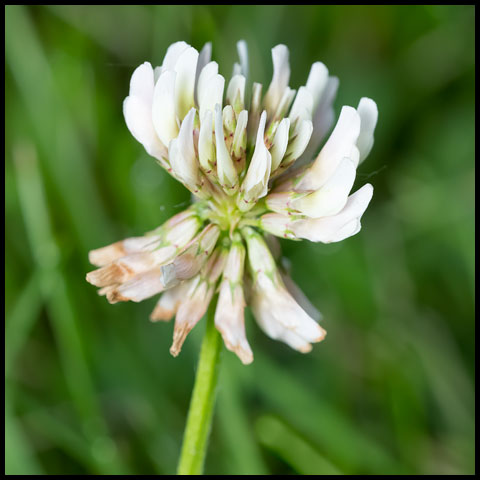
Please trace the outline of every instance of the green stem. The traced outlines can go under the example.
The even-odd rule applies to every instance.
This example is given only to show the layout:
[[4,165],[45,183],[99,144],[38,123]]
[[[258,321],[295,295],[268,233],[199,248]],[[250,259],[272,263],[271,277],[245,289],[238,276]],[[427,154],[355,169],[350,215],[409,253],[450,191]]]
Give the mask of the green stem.
[[202,473],[215,402],[219,359],[222,343],[220,335],[214,326],[214,317],[216,301],[212,301],[207,314],[207,324],[201,348],[197,370],[183,441],[177,472],[178,475],[201,475]]

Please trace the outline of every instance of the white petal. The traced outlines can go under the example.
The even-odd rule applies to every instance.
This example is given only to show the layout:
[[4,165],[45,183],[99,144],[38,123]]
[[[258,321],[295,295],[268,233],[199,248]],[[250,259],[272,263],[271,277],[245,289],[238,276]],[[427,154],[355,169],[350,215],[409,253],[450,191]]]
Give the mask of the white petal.
[[264,274],[259,274],[256,282],[253,288],[252,307],[256,320],[264,331],[272,338],[282,340],[291,346],[301,351],[307,351],[309,343],[321,341],[325,337],[325,332],[297,303],[284,287],[280,277],[277,276],[278,284],[273,284],[271,279]]
[[252,229],[244,229],[243,234],[248,246],[248,261],[251,272],[253,272],[254,276],[259,272],[270,274],[276,270],[276,266],[275,261],[268,247],[263,238],[259,233]]
[[153,124],[156,132],[163,144],[168,146],[171,140],[177,137],[178,133],[178,127],[175,110],[175,85],[176,73],[168,70],[161,74],[155,86],[154,92],[152,116]]
[[241,69],[241,74],[246,78],[248,78],[248,74],[249,70],[248,66],[248,48],[247,43],[243,40],[241,40],[237,42],[237,51],[239,56]]
[[217,74],[209,78],[207,83],[204,88],[202,88],[199,98],[200,114],[200,121],[202,121],[205,112],[209,110],[214,111],[217,104],[221,107],[223,104],[223,95],[225,80],[223,76]]
[[187,43],[183,41],[179,41],[170,45],[168,48],[162,64],[162,72],[169,70],[173,70],[181,54],[190,47]]
[[289,274],[281,272],[282,279],[288,291],[305,312],[313,319],[318,322],[323,318],[321,312],[312,304],[308,298],[297,284],[293,280]]
[[187,115],[182,123],[178,137],[171,141],[169,147],[169,156],[172,169],[181,181],[191,189],[195,189],[198,182],[198,167],[193,139],[193,132],[196,110],[192,108]]
[[[211,60],[212,45],[211,42],[206,42],[199,54],[196,70],[195,79],[195,87],[194,91],[195,101],[198,106],[198,83],[200,74],[204,68]],[[214,73],[218,73],[218,71]]]
[[347,201],[348,195],[353,185],[356,174],[356,164],[350,158],[344,158],[330,179],[318,190],[304,197],[291,202],[292,206],[301,213],[310,217],[316,218],[334,215],[341,211]]
[[353,148],[360,132],[360,116],[354,108],[345,105],[342,109],[339,119],[335,128],[310,169],[300,183],[298,187],[304,190],[316,190],[322,186],[330,177],[336,169],[344,157],[351,157]]
[[273,71],[273,77],[264,99],[264,103],[265,107],[269,113],[269,118],[273,116],[282,97],[285,89],[287,88],[290,76],[289,55],[288,48],[284,45],[278,45],[272,49]]
[[360,133],[357,142],[357,146],[360,153],[360,162],[362,162],[369,154],[373,145],[374,139],[374,132],[378,117],[378,111],[376,103],[371,99],[364,97],[360,100],[357,111],[361,118]]
[[327,84],[322,94],[314,113],[313,120],[313,130],[311,139],[307,148],[302,157],[298,160],[297,164],[302,165],[312,160],[312,159],[318,152],[320,146],[327,133],[329,132],[333,124],[335,115],[332,104],[335,98],[338,87],[338,77],[329,77]]
[[154,89],[154,76],[152,67],[148,61],[136,68],[131,78],[129,96],[124,100],[123,107],[123,111],[127,126],[136,140],[142,143],[148,153],[156,158],[160,160],[166,157],[167,153],[165,148],[158,138],[153,126],[152,117],[152,105]]
[[149,62],[145,62],[138,67],[137,67],[132,75],[130,82],[129,96],[135,96],[144,101],[151,103],[153,98],[154,82],[154,78],[152,66]]
[[299,90],[296,97],[291,109],[289,116],[292,125],[292,127],[297,119],[301,122],[303,120],[307,120],[311,121],[312,119],[313,106],[314,100],[312,95],[307,88],[302,86]]
[[275,112],[272,119],[271,117],[269,121],[273,121],[283,119],[288,111],[293,100],[295,98],[296,90],[287,87],[284,92]]
[[143,101],[138,97],[134,96],[129,96],[124,100],[123,107],[123,112],[127,126],[135,139],[144,146],[145,150],[152,156],[160,160],[167,157],[167,150],[158,137],[153,125],[152,116],[152,102],[147,103]]
[[280,123],[277,128],[273,142],[270,152],[272,159],[272,172],[276,170],[280,164],[285,154],[287,148],[289,137],[290,120],[288,118],[284,118]]
[[198,51],[192,47],[190,47],[181,53],[174,67],[175,72],[177,73],[175,85],[175,101],[177,117],[181,121],[192,107],[194,107],[194,93],[196,70],[198,58]]
[[199,102],[205,93],[205,90],[208,90],[210,87],[210,79],[218,74],[218,66],[217,62],[213,61],[205,65],[200,71],[196,87],[197,91],[197,98]]
[[360,228],[360,219],[367,207],[373,195],[373,188],[370,184],[366,184],[360,189],[349,197],[346,205],[341,212],[333,216],[316,219],[301,220],[293,223],[291,227],[297,238],[304,238],[314,242],[328,243],[341,241],[359,232]]
[[307,90],[311,93],[313,100],[313,109],[314,111],[317,107],[325,89],[328,81],[328,70],[326,66],[321,62],[317,62],[312,65],[306,85]]
[[254,144],[256,137],[261,111],[262,90],[263,86],[261,84],[254,82],[252,86],[252,96],[250,104],[249,113],[248,132],[248,145]]

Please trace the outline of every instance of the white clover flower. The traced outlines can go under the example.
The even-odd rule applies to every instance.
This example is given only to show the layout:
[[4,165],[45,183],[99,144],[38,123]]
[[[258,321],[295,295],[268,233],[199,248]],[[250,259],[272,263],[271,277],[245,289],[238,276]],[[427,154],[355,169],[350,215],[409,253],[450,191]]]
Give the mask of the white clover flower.
[[282,341],[300,352],[310,352],[311,344],[322,340],[327,332],[317,323],[321,316],[277,263],[279,251],[273,236],[327,243],[340,241],[359,232],[361,218],[373,195],[373,187],[368,183],[351,195],[357,167],[371,151],[378,112],[374,100],[362,97],[357,108],[344,105],[335,128],[318,153],[319,147],[333,124],[334,114],[332,105],[339,82],[321,62],[314,62],[305,85],[295,91],[289,87],[290,70],[288,48],[281,44],[272,49],[273,78],[262,99],[262,85],[254,82],[250,93],[248,85],[248,57],[245,41],[237,44],[240,62],[235,64],[230,81],[226,84],[216,62],[211,61],[211,45],[207,43],[200,53],[183,41],[168,47],[162,66],[154,68],[147,61],[134,71],[123,109],[128,128],[149,154],[194,195],[194,201],[188,209],[176,215],[155,230],[140,237],[129,238],[90,252],[90,262],[100,268],[87,274],[87,279],[112,303],[131,300],[137,302],[161,293],[151,317],[153,321],[175,319],[174,338],[171,353],[177,356],[188,333],[205,313],[215,293],[219,293],[215,316],[215,325],[227,346],[246,364],[254,360],[245,332],[244,311],[247,297],[258,324],[268,336]]

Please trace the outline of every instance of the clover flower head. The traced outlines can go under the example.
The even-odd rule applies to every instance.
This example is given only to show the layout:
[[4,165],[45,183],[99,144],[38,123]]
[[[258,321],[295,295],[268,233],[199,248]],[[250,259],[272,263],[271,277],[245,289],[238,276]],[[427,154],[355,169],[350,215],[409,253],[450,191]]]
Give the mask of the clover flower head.
[[280,340],[302,353],[311,351],[311,344],[322,340],[327,332],[317,323],[321,316],[294,283],[280,261],[278,237],[324,243],[337,242],[358,233],[362,216],[372,197],[373,187],[368,183],[350,195],[358,166],[371,151],[378,108],[373,100],[363,97],[356,108],[344,105],[332,133],[320,148],[334,121],[333,103],[339,80],[331,76],[322,62],[313,63],[305,85],[295,91],[289,87],[289,52],[285,45],[272,48],[273,79],[263,95],[263,85],[256,83],[248,87],[248,56],[245,41],[237,44],[240,62],[235,64],[228,85],[219,71],[218,63],[211,61],[211,44],[206,44],[200,53],[185,42],[174,43],[167,50],[162,66],[154,68],[147,62],[139,66],[132,75],[129,94],[123,104],[125,120],[131,133],[165,170],[185,186],[193,195],[192,205],[144,236],[129,238],[90,252],[89,261],[99,268],[87,274],[87,278],[110,303],[125,301],[138,302],[161,293],[151,316],[152,321],[167,321],[176,316],[171,354],[178,354],[187,335],[205,313],[214,295],[219,293],[214,322],[227,348],[236,353],[243,363],[250,363],[254,358],[245,334],[244,309],[248,301],[259,326],[271,338]]

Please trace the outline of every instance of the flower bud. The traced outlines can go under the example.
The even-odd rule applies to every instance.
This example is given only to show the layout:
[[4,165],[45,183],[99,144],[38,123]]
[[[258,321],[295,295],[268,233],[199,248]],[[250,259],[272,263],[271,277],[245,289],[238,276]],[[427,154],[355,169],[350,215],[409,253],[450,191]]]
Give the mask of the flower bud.
[[245,166],[245,162],[247,143],[247,131],[248,113],[246,110],[242,110],[238,116],[237,123],[233,140],[232,147],[232,154],[236,167],[237,171],[243,171]]
[[220,184],[228,195],[233,195],[238,189],[238,175],[235,166],[226,146],[224,134],[222,112],[218,104],[215,108],[215,132],[216,146],[217,168],[217,173]]
[[172,140],[169,145],[170,161],[173,172],[186,187],[193,192],[198,192],[200,183],[199,181],[198,166],[193,139],[194,120],[196,112],[193,107],[187,115],[182,123],[178,137]]
[[266,112],[263,111],[258,129],[255,150],[253,155],[241,188],[241,194],[238,200],[237,205],[241,211],[246,211],[253,207],[257,200],[267,194],[271,168],[271,156],[264,143],[264,136],[266,117]]
[[245,76],[241,75],[234,75],[230,81],[227,90],[226,98],[228,103],[232,106],[234,110],[237,115],[244,109],[245,85]]
[[271,168],[273,173],[278,167],[281,163],[286,152],[289,139],[289,135],[290,121],[288,118],[284,118],[279,124],[276,130],[272,145],[270,152],[272,159],[272,166]]
[[209,109],[205,114],[200,127],[198,147],[199,161],[201,168],[209,178],[216,179],[215,163],[216,159],[214,138],[213,133],[213,113]]

